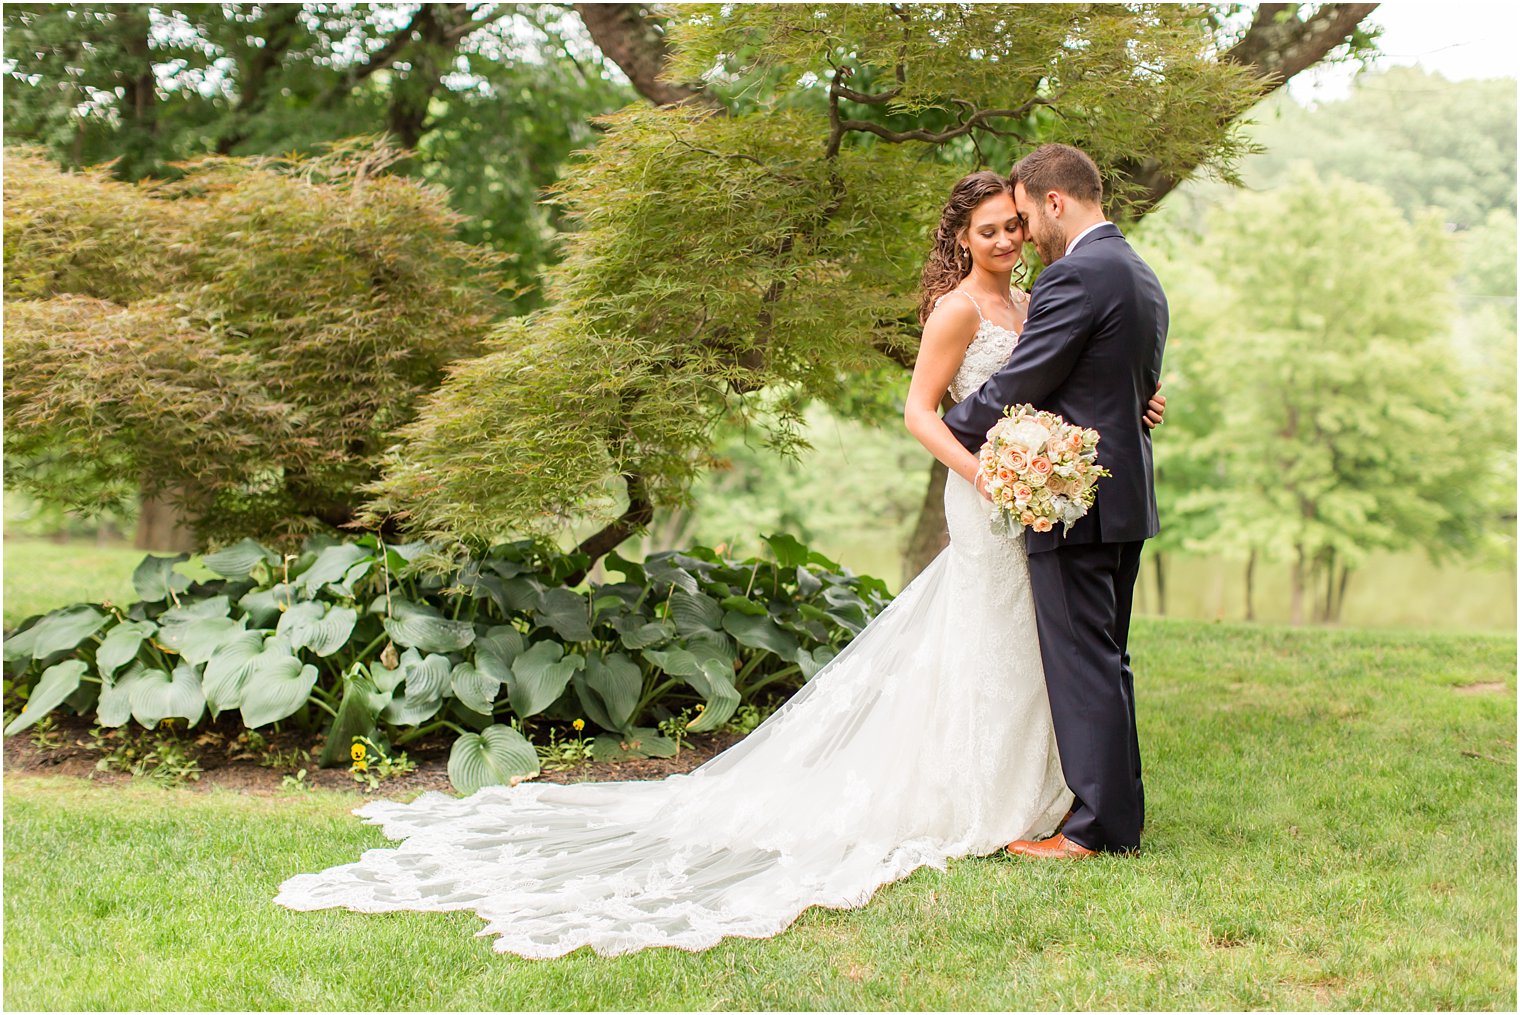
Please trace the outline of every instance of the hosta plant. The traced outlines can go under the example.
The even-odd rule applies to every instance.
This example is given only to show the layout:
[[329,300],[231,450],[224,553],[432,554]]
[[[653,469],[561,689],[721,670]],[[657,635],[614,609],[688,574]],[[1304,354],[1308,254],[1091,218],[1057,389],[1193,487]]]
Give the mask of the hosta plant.
[[372,534],[349,542],[312,536],[299,554],[281,555],[249,539],[201,558],[218,579],[198,583],[177,570],[189,555],[146,557],[132,577],[139,600],[127,607],[82,602],[27,619],[3,642],[8,694],[21,710],[4,731],[9,736],[61,708],[92,717],[101,727],[154,726],[173,716],[194,726],[206,715],[234,714],[248,730],[279,722],[325,736],[321,766],[346,766],[357,738],[385,753],[430,733],[449,729],[457,735],[447,763],[450,779],[461,793],[538,774],[540,757],[529,737],[536,727],[590,723],[602,732],[588,739],[590,754],[599,760],[673,756],[672,716],[695,715],[680,733],[717,730],[761,692],[787,692],[811,677],[887,603],[887,588],[877,579],[857,576],[784,534],[767,538],[774,559],[729,559],[706,547],[654,554],[639,563],[610,554],[603,564],[619,578],[569,588],[564,580],[585,568],[586,558],[531,541],[507,542],[465,559],[447,559],[427,544],[386,544]]

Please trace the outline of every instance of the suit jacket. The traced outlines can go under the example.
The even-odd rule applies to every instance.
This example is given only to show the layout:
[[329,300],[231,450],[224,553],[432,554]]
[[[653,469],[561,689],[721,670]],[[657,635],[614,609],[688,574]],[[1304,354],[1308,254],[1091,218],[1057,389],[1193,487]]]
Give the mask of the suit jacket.
[[1142,419],[1144,406],[1157,387],[1168,323],[1168,305],[1156,276],[1111,223],[1093,229],[1071,252],[1043,270],[1033,288],[1025,329],[1007,363],[972,395],[946,413],[943,420],[963,445],[976,454],[1005,407],[1024,402],[1062,415],[1069,422],[1099,430],[1098,464],[1114,474],[1098,481],[1096,500],[1088,514],[1063,537],[1059,523],[1050,533],[1026,532],[1026,547],[1032,554],[1068,544],[1129,542],[1147,539],[1160,531],[1154,491],[1151,436]]

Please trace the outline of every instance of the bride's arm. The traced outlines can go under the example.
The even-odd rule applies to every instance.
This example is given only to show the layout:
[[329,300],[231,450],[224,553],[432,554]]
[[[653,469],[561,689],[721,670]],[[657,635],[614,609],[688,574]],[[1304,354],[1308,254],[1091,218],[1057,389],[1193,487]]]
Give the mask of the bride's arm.
[[961,298],[942,301],[926,321],[906,400],[904,422],[910,433],[946,467],[975,485],[978,472],[978,461],[975,455],[963,447],[940,418],[939,406],[963,360],[967,349],[979,326],[979,317],[968,301]]

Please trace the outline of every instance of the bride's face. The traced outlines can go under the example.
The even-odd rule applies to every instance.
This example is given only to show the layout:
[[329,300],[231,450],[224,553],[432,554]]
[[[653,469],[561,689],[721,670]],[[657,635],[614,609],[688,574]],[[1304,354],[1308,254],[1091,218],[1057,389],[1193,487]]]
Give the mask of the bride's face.
[[1027,240],[1011,194],[1003,192],[985,200],[974,209],[963,241],[968,245],[974,264],[989,272],[998,274],[1012,272]]

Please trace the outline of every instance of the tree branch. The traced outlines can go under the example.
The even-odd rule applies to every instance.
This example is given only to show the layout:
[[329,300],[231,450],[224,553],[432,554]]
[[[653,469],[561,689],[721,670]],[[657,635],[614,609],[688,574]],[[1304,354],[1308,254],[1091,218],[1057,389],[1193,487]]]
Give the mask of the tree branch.
[[649,524],[653,518],[653,506],[648,499],[643,478],[639,474],[629,473],[622,476],[626,486],[629,499],[628,507],[620,517],[584,540],[578,545],[575,552],[587,554],[590,558],[589,566],[566,577],[564,584],[572,587],[584,580],[591,566],[616,547]]
[[670,52],[657,21],[645,13],[644,5],[621,3],[574,3],[573,7],[580,16],[593,40],[605,56],[621,69],[639,94],[658,106],[692,103],[723,110],[722,104],[702,90],[700,86],[664,81],[659,78]]
[[[1379,6],[1375,3],[1353,4],[1332,3],[1321,6],[1311,17],[1301,21],[1292,15],[1293,4],[1261,4],[1249,29],[1220,59],[1253,70],[1262,85],[1262,98],[1278,89],[1290,78],[1325,58],[1333,50],[1350,39],[1359,25]],[[1155,160],[1137,156],[1114,166],[1114,176],[1124,185],[1116,197],[1112,214],[1133,221],[1143,217],[1187,177],[1167,174]]]

